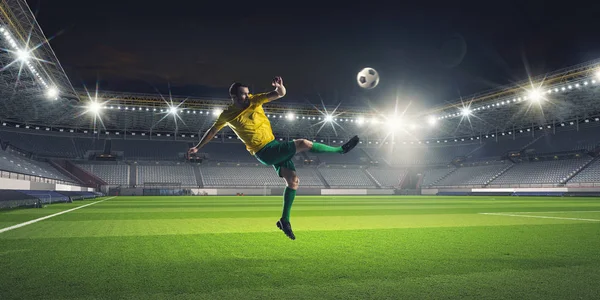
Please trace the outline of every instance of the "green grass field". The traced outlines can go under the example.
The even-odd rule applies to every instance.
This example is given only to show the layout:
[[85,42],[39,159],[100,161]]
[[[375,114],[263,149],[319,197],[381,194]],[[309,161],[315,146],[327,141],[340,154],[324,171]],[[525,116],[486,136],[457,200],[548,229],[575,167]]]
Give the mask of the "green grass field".
[[[506,197],[432,197],[364,196],[342,197],[298,196],[293,207],[291,220],[297,239],[293,242],[274,226],[281,210],[281,197],[117,197],[13,230],[0,233],[0,299],[274,299],[450,299],[596,299],[600,293],[600,198]],[[57,204],[41,209],[22,209],[0,212],[0,229],[96,201]]]

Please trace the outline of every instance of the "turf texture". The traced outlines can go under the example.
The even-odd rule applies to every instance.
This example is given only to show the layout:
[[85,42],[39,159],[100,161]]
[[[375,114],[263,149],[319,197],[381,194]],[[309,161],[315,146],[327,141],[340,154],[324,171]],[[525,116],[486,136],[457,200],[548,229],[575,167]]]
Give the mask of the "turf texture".
[[[291,221],[297,240],[291,241],[274,225],[281,213],[282,197],[126,197],[120,196],[0,234],[0,299],[362,299],[594,299],[600,294],[600,198],[502,197],[351,196],[347,197],[298,196],[292,209]],[[96,199],[66,204],[55,204],[39,209],[23,209],[0,211],[0,229],[100,200]]]

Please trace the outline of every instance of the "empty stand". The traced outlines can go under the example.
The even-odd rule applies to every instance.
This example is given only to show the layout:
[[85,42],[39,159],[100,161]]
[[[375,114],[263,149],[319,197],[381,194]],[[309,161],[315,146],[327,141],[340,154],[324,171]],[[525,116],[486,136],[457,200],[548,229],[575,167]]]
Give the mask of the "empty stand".
[[0,169],[12,172],[36,176],[64,181],[68,182],[72,182],[73,180],[64,175],[49,164],[45,162],[34,161],[25,157],[18,152],[15,152],[11,150],[3,151],[0,150]]
[[430,169],[426,170],[422,173],[423,175],[423,180],[421,184],[423,186],[430,186],[434,184],[446,176],[451,172],[452,172],[457,168],[442,168],[438,169]]
[[124,164],[77,164],[77,166],[83,169],[100,178],[110,185],[129,185],[129,166]]
[[405,169],[388,169],[374,168],[370,168],[365,170],[379,183],[381,187],[399,187],[401,182],[403,181],[409,171]]
[[319,168],[318,170],[323,176],[327,182],[332,188],[341,187],[375,187],[374,183],[369,178],[362,169],[354,168]]
[[275,186],[281,186],[285,184],[285,181],[281,178],[279,178],[272,167],[217,167],[202,167],[200,168],[202,175],[204,187],[252,187]]
[[493,179],[493,177],[498,175],[511,166],[512,164],[507,163],[505,164],[498,164],[475,166],[456,168],[458,169],[434,184],[434,186],[451,186],[474,185],[480,186],[486,184]]
[[207,161],[224,162],[257,162],[256,158],[249,153],[246,149],[246,147],[243,143],[239,142],[232,142],[224,143],[217,141],[212,141],[207,144],[201,149],[198,151],[201,153],[205,153]]
[[558,160],[524,163],[516,164],[506,172],[491,182],[490,185],[505,185],[528,184],[558,184],[563,182],[586,165],[592,158],[587,157],[580,159]]
[[181,183],[181,186],[190,187],[198,187],[192,165],[182,164],[184,165],[137,165],[137,185],[140,186],[146,183]]
[[525,146],[533,141],[535,139],[531,136],[522,136],[514,139],[510,137],[504,137],[500,138],[496,141],[495,139],[484,139],[482,142],[482,146],[471,154],[473,158],[496,157],[494,158],[500,157],[504,155],[510,151],[520,151]]
[[16,133],[12,132],[0,132],[0,137],[3,141],[15,146],[23,150],[35,153],[38,155],[52,157],[73,158],[77,158],[77,151],[71,137],[61,137],[44,135]]
[[189,148],[188,143],[189,142],[168,140],[161,141],[145,140],[130,140],[112,139],[112,151],[123,151],[126,159],[153,160],[175,160],[179,158],[183,159],[185,154]]
[[[280,187],[285,185],[285,181],[276,174],[274,168],[265,166],[253,167],[244,166],[236,167],[226,167],[215,166],[211,167],[200,167],[202,173],[203,183],[205,187],[262,187],[266,186],[273,187]],[[296,172],[300,180],[300,187],[323,187],[323,183],[318,176],[315,169],[309,168],[297,168]]]
[[593,151],[600,143],[600,136],[596,127],[578,131],[565,131],[554,134],[549,134],[541,138],[527,148],[536,150],[537,153],[559,152],[581,150]]
[[356,165],[361,164],[368,164],[371,160],[367,154],[360,148],[356,148],[351,151],[347,153],[343,154],[333,153],[320,153],[316,154],[320,162],[324,162],[328,164],[352,164]]
[[568,181],[568,183],[589,183],[600,184],[600,160],[596,160],[590,164],[584,169],[573,177],[573,178]]
[[392,150],[388,145],[378,148],[367,148],[366,150],[372,157],[381,157],[391,165],[435,165],[448,164],[455,158],[461,156],[465,156],[481,146],[479,143],[468,143],[470,144],[435,145],[401,145],[396,147]]

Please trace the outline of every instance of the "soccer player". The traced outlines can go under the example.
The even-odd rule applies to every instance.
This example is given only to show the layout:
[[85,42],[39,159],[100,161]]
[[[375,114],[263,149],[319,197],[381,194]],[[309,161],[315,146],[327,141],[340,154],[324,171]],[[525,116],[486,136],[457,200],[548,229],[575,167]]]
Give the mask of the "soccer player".
[[353,149],[359,142],[359,137],[355,136],[342,146],[335,147],[302,139],[286,142],[280,142],[275,140],[269,120],[265,114],[262,105],[285,96],[286,90],[281,77],[275,77],[271,84],[276,88],[270,92],[250,95],[248,86],[237,82],[232,84],[229,90],[232,102],[219,116],[212,126],[203,136],[197,145],[189,149],[188,153],[193,154],[213,139],[216,134],[226,125],[230,127],[246,146],[246,149],[264,165],[273,166],[279,176],[285,179],[287,185],[284,191],[283,200],[283,210],[282,215],[276,226],[286,234],[292,240],[296,239],[290,223],[290,212],[299,184],[299,179],[292,159],[295,154],[306,151],[317,153],[334,153],[343,154]]

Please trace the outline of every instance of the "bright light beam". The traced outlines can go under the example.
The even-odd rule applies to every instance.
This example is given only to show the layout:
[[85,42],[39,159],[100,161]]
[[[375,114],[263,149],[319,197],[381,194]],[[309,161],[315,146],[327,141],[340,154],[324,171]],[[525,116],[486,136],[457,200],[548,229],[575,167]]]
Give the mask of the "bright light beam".
[[22,49],[21,49],[19,50],[18,50],[16,54],[17,54],[17,58],[22,62],[27,62],[31,57],[30,52],[26,50]]
[[542,100],[543,100],[543,95],[540,89],[538,88],[536,88],[529,91],[528,92],[528,98],[532,100],[532,101],[539,102]]
[[[101,128],[106,129],[102,119],[102,110],[105,105],[110,101],[110,99],[103,102],[98,101],[98,91],[99,85],[96,81],[96,86],[95,95],[91,96],[88,90],[84,85],[84,87],[87,97],[89,101],[86,105],[84,110],[75,117],[80,117],[85,114],[91,114],[93,118],[93,127],[95,131],[99,121]],[[58,92],[58,90],[55,91]]]
[[437,118],[436,120],[435,116],[429,116],[427,119],[428,124],[431,126],[435,126],[437,122]]
[[56,87],[52,87],[47,90],[46,95],[49,99],[53,100],[57,100],[59,93],[58,89]]
[[472,115],[472,109],[471,111],[470,107],[466,106],[461,109],[461,115],[465,117],[467,117],[471,115]]
[[177,134],[179,126],[178,124],[178,120],[180,120],[183,124],[184,125],[189,128],[187,124],[185,122],[177,112],[179,111],[179,107],[186,102],[188,98],[185,99],[181,102],[176,105],[173,102],[172,95],[170,87],[170,84],[168,84],[169,92],[169,101],[167,101],[159,91],[155,88],[157,92],[158,92],[160,96],[167,105],[169,108],[166,112],[166,114],[154,124],[151,128],[152,129],[157,125],[163,120],[170,115],[172,115],[175,123],[175,134]]
[[88,111],[93,114],[96,115],[100,113],[102,107],[101,104],[96,101],[95,101],[88,103]]
[[319,133],[327,123],[331,124],[333,130],[335,135],[337,136],[336,125],[340,126],[340,128],[344,129],[333,119],[342,114],[340,113],[335,114],[337,110],[341,104],[341,102],[337,105],[333,111],[332,113],[328,112],[326,106],[325,107],[322,97],[321,100],[321,104],[323,108],[323,110],[321,110],[314,105],[315,104],[310,104],[323,116],[322,120],[310,126],[316,126],[320,125],[320,126],[315,135],[315,136],[319,134]]

